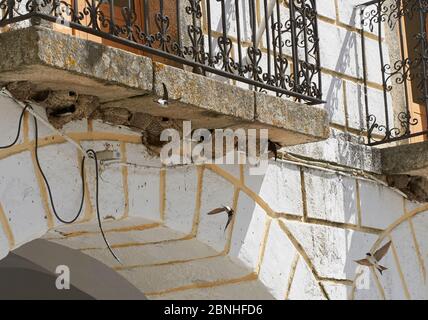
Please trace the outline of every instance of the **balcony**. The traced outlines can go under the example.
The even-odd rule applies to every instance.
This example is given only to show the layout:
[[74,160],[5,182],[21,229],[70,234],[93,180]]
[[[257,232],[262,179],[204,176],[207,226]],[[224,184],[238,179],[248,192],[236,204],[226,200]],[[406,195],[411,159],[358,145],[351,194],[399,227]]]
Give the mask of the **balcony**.
[[[291,1],[283,4],[279,1],[214,1],[210,0],[166,1],[159,0],[133,1],[115,0],[105,1],[35,1],[2,0],[0,4],[1,15],[0,22],[0,41],[3,49],[0,55],[0,82],[4,84],[26,84],[30,91],[26,96],[41,97],[43,92],[68,92],[97,97],[100,110],[125,110],[130,114],[120,123],[141,130],[138,120],[140,114],[169,119],[192,120],[193,128],[237,127],[268,128],[270,138],[282,145],[292,145],[322,140],[328,137],[328,124],[326,112],[315,104],[322,104],[321,78],[315,1]],[[173,102],[168,109],[159,108],[153,100],[162,95],[164,83]]]
[[[428,133],[428,117],[427,113],[428,99],[428,55],[427,21],[428,2],[424,0],[373,0],[358,6],[361,17],[362,33],[376,39],[378,50],[378,55],[374,57],[368,57],[366,52],[368,48],[364,35],[361,42],[364,74],[364,97],[368,138],[368,145],[381,145],[398,141],[411,142],[421,142],[426,140]],[[382,86],[382,96],[375,97],[369,83],[380,74]],[[373,60],[379,66],[379,70],[370,70],[368,66],[368,59]]]
[[[361,18],[361,33],[374,39],[378,50],[377,56],[367,57],[368,46],[363,35],[361,43],[364,77],[364,96],[367,131],[367,143],[371,146],[381,146],[382,170],[388,177],[389,184],[403,190],[413,199],[425,202],[427,198],[428,156],[428,91],[428,38],[427,33],[428,15],[428,2],[424,0],[377,0],[367,2],[358,6]],[[376,77],[382,83],[381,96],[374,97],[373,81]],[[372,67],[373,62],[379,66],[378,70],[369,68],[369,58]],[[372,46],[369,52],[373,52]]]

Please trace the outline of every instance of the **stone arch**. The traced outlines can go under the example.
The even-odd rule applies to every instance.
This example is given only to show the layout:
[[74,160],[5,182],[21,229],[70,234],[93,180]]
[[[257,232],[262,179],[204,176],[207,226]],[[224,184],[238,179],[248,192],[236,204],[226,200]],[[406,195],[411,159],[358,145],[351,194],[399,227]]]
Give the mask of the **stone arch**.
[[[366,226],[360,216],[357,223],[338,221],[331,217],[319,218],[308,214],[307,186],[303,178],[308,173],[295,164],[271,163],[269,173],[257,179],[249,176],[244,166],[228,166],[208,165],[196,167],[157,169],[129,167],[101,168],[101,199],[104,224],[113,247],[128,260],[126,266],[118,266],[107,253],[94,223],[94,191],[92,186],[93,174],[89,167],[86,173],[88,186],[84,214],[76,225],[61,227],[53,217],[44,186],[34,164],[34,146],[31,123],[26,116],[20,143],[9,149],[0,151],[0,256],[42,236],[51,241],[77,249],[104,262],[111,268],[135,280],[130,282],[137,285],[138,277],[149,275],[148,270],[165,268],[170,274],[207,268],[210,272],[196,275],[187,274],[182,282],[170,279],[171,286],[138,283],[149,298],[194,297],[218,298],[247,292],[251,289],[259,295],[252,298],[326,299],[338,297],[332,286],[352,288],[353,280],[333,275],[320,267],[330,253],[327,249],[330,234],[343,233],[342,240],[351,232],[358,232],[364,236],[379,237],[386,229]],[[79,168],[79,155],[62,138],[47,131],[41,131],[39,144],[41,159],[54,189],[54,196],[62,200],[63,209],[74,206],[75,198],[79,196],[80,184],[74,180]],[[132,163],[142,158],[146,161],[155,161],[141,144],[140,136],[126,128],[108,125],[99,121],[83,120],[67,124],[64,130],[73,139],[87,147],[103,148],[106,143],[121,151],[123,161]],[[230,228],[224,234],[225,217],[207,218],[205,211],[224,203],[232,205],[238,212]],[[0,132],[7,140],[16,124],[8,120],[18,118],[20,109],[5,108],[8,113],[0,121]],[[347,185],[356,186],[355,196],[344,199],[361,203],[363,183],[355,178],[348,178]],[[353,263],[347,249],[341,247],[341,241],[335,241],[336,248],[329,248],[335,254],[343,254],[347,264]],[[322,235],[317,240],[327,242],[315,249],[309,238],[316,233]],[[370,182],[376,188],[385,193],[389,188]],[[389,215],[386,220],[388,225],[392,223],[394,215]],[[155,256],[163,251],[165,255],[161,260]],[[399,203],[405,203],[401,196],[395,196]],[[283,203],[300,203],[291,207]],[[381,210],[387,210],[386,204],[381,204]],[[371,210],[363,214],[379,214]],[[135,274],[139,269],[144,269],[140,275]],[[226,264],[229,272],[222,272]],[[281,185],[272,185],[279,180]]]
[[[427,280],[426,260],[428,256],[423,254],[421,250],[422,240],[421,242],[422,232],[417,234],[413,220],[417,217],[425,218],[425,220],[421,220],[419,225],[422,229],[426,225],[428,217],[428,205],[421,205],[409,211],[405,210],[405,213],[399,218],[388,226],[380,235],[370,250],[371,253],[375,252],[384,242],[392,241],[392,251],[394,267],[396,268],[402,289],[404,299],[410,299],[414,298],[421,299],[426,296],[428,291]],[[386,299],[386,289],[379,277],[374,268],[370,268],[370,274],[374,279],[376,284],[376,288],[383,299]],[[405,261],[398,252],[397,247],[398,244],[407,246],[409,252],[413,252],[412,266],[409,266],[409,261]],[[362,270],[357,272],[353,281],[352,290],[349,298],[354,300],[357,288],[357,282],[363,274]],[[407,237],[403,236],[403,230],[397,230],[404,225],[408,224],[408,231]],[[404,272],[402,264],[406,264],[407,272]],[[420,287],[425,288],[425,292],[418,292]],[[395,240],[393,235],[394,231],[398,231]],[[409,277],[409,274],[416,274],[416,277]]]
[[[4,277],[0,291],[0,295],[5,299],[47,299],[95,299],[136,300],[146,299],[143,293],[114,271],[97,260],[70,248],[44,240],[34,240],[13,251],[12,255],[0,262],[0,269]],[[67,290],[58,290],[54,285],[57,277],[55,269],[59,266],[65,266],[69,268],[72,294]],[[18,279],[11,274],[16,274],[23,278]],[[32,289],[29,294],[28,289]]]

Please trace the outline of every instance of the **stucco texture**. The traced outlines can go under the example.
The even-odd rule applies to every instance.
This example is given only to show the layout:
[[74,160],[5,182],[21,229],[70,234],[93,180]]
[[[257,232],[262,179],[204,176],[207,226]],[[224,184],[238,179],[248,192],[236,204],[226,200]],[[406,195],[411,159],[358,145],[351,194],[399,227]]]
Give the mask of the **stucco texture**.
[[[87,195],[82,218],[73,226],[61,226],[52,214],[45,187],[34,163],[34,146],[30,120],[26,116],[20,141],[12,148],[0,151],[0,256],[32,240],[43,236],[50,241],[78,250],[99,260],[122,275],[152,299],[412,299],[428,299],[428,288],[426,283],[428,206],[409,202],[393,190],[375,182],[281,162],[271,162],[265,176],[251,176],[247,166],[207,165],[162,169],[150,169],[142,167],[100,166],[100,208],[109,240],[123,264],[117,264],[104,246],[95,219],[94,196],[94,165],[86,165]],[[79,205],[80,187],[79,170],[80,158],[73,146],[65,142],[61,137],[43,131],[39,142],[41,163],[48,176],[60,214],[70,219]],[[155,161],[142,144],[139,135],[125,128],[115,127],[96,121],[82,121],[68,124],[63,130],[86,148],[91,147],[101,151],[107,144],[120,151],[124,161],[142,164]],[[366,252],[373,251],[389,240],[393,241],[393,246],[381,263],[389,268],[382,276],[373,269],[359,266],[353,261],[363,258]],[[7,116],[0,117],[0,146],[8,143],[16,132],[11,127],[19,118],[19,108],[13,103],[2,99],[1,108]],[[206,216],[208,211],[223,204],[233,207],[237,213],[225,233],[226,216]]]

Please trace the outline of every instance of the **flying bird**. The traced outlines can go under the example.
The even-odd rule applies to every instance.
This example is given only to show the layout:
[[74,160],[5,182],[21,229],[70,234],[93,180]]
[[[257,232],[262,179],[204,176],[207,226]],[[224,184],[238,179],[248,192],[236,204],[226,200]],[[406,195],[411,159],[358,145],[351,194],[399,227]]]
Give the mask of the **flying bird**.
[[228,219],[225,227],[224,230],[225,232],[227,229],[227,228],[232,220],[234,214],[234,210],[228,206],[223,206],[219,208],[217,208],[209,212],[208,211],[208,215],[212,215],[219,214],[224,212],[227,213],[228,217]]
[[167,107],[169,103],[169,96],[167,88],[165,84],[166,83],[162,83],[163,89],[163,95],[161,99],[155,100],[161,107]]
[[372,255],[371,253],[366,253],[366,257],[365,259],[357,260],[355,262],[361,265],[368,266],[373,266],[379,271],[381,275],[383,271],[389,269],[379,264],[379,261],[385,256],[389,249],[391,244],[391,240],[389,242],[379,249]]

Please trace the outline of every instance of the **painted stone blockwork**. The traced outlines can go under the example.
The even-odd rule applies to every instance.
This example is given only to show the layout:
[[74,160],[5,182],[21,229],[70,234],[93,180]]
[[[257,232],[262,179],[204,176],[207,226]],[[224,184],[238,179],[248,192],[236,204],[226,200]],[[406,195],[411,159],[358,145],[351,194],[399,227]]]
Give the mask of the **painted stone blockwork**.
[[[100,166],[100,208],[109,240],[124,265],[118,265],[105,248],[95,223],[94,192],[93,186],[94,168],[89,162],[85,169],[88,196],[82,217],[75,225],[61,227],[53,217],[44,185],[35,166],[31,120],[29,116],[24,119],[22,138],[16,146],[0,151],[0,244],[1,256],[25,243],[44,235],[49,240],[81,251],[101,261],[114,269],[153,299],[184,298],[339,299],[401,298],[423,299],[428,297],[426,281],[428,214],[428,206],[409,202],[393,190],[375,182],[284,162],[271,162],[265,176],[251,176],[246,166],[214,165],[162,169],[144,168],[148,164],[154,164],[155,160],[140,143],[140,137],[124,128],[114,127],[94,121],[69,124],[65,129],[68,135],[85,146],[100,150],[110,146],[122,152],[122,161],[137,164],[131,167]],[[46,132],[40,140],[40,160],[51,184],[59,213],[65,218],[72,218],[80,198],[79,157],[73,146]],[[382,263],[390,269],[382,276],[370,269],[357,266],[354,261],[391,238],[394,245]],[[1,100],[1,108],[9,116],[0,118],[1,146],[11,141],[11,123],[17,123],[20,109],[11,101]],[[234,207],[237,213],[231,225],[225,232],[226,216],[208,217],[205,212],[222,204]]]
[[[0,258],[25,243],[44,235],[49,240],[84,252],[110,266],[153,299],[220,298],[273,299],[427,299],[428,229],[428,205],[418,203],[410,203],[395,191],[376,182],[318,169],[283,162],[271,163],[265,176],[249,176],[247,167],[206,165],[162,170],[143,167],[159,163],[141,144],[140,136],[126,129],[86,120],[67,124],[63,129],[86,148],[104,149],[108,145],[121,152],[123,161],[138,165],[134,166],[100,166],[100,208],[109,241],[123,262],[119,267],[106,250],[95,223],[94,190],[94,165],[89,161],[86,167],[86,201],[81,219],[73,226],[59,226],[50,207],[46,190],[34,163],[33,122],[26,116],[18,144],[9,150],[0,150]],[[324,99],[334,128],[332,138],[327,141],[296,148],[298,154],[316,154],[318,158],[331,162],[343,162],[347,165],[372,172],[376,171],[376,159],[364,157],[372,153],[363,147],[357,158],[349,143],[338,138],[342,132],[360,134],[366,124],[363,103],[360,35],[357,29],[359,20],[353,6],[363,1],[351,0],[317,0],[319,20]],[[40,131],[40,159],[52,187],[56,206],[62,217],[72,219],[80,201],[81,183],[78,175],[81,159],[76,150],[62,139],[41,126]],[[0,97],[0,146],[13,140],[20,110],[6,98]],[[373,269],[357,266],[354,261],[375,250],[391,239],[394,245],[381,263],[389,268],[382,277]],[[369,91],[370,105],[382,105],[380,67],[375,60],[369,60]],[[236,213],[229,229],[224,231],[226,216],[207,217],[206,212],[222,204],[233,206]],[[376,33],[366,34],[367,55],[378,54]]]

